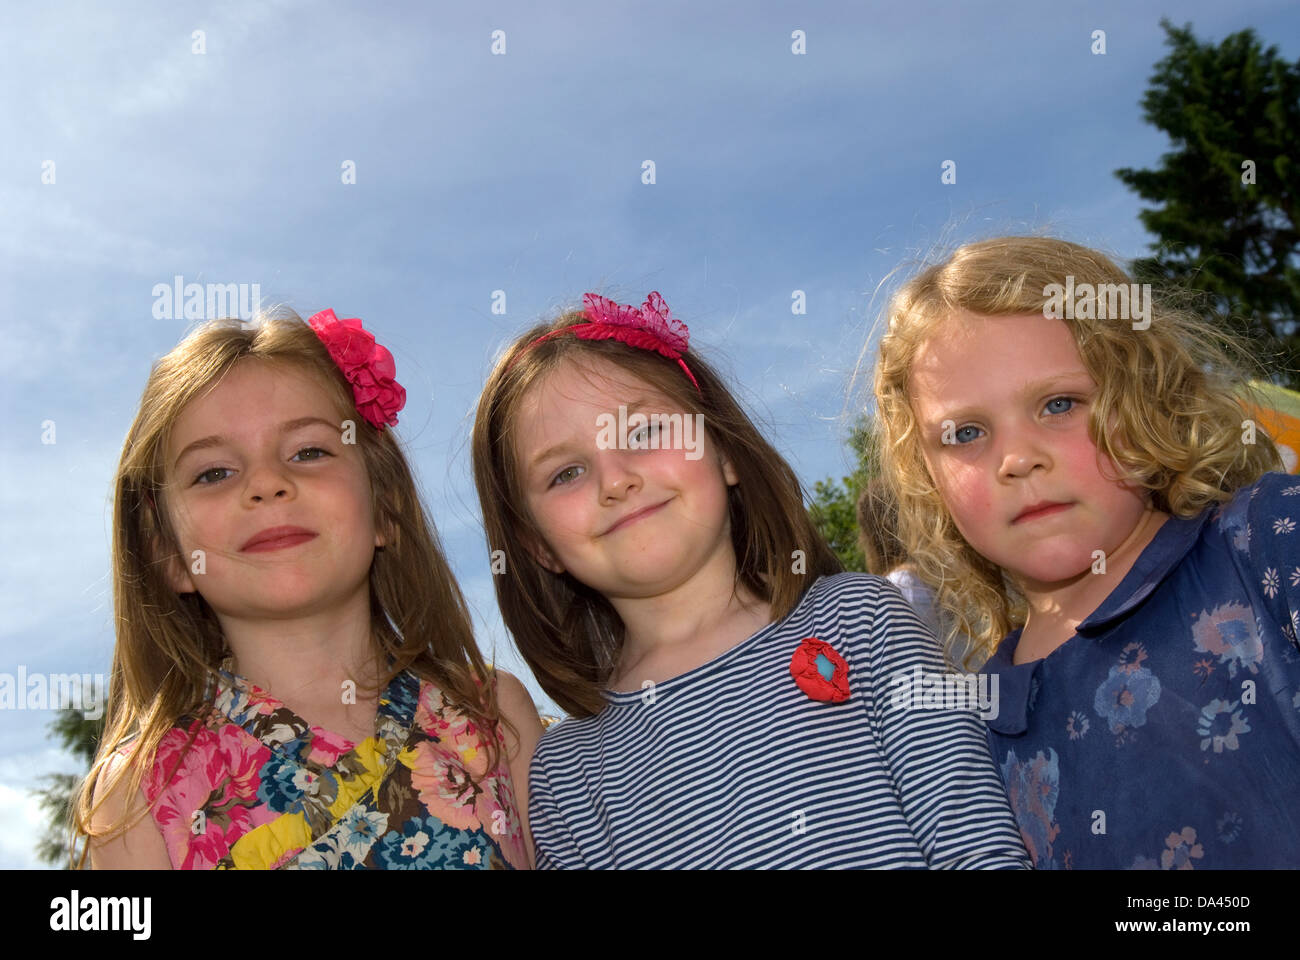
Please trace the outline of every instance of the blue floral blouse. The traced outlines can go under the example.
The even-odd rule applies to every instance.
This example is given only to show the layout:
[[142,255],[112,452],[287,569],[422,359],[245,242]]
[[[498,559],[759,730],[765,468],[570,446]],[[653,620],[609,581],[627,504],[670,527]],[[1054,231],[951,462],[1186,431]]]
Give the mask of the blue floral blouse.
[[990,723],[989,743],[1028,850],[1037,868],[1223,869],[1300,867],[1300,549],[1300,482],[1294,477],[1271,472],[1227,501],[1190,518],[1170,517],[1116,588],[1078,627],[1075,636],[1041,660],[1013,665],[1020,630],[1008,635],[983,670],[998,677],[1000,712]]

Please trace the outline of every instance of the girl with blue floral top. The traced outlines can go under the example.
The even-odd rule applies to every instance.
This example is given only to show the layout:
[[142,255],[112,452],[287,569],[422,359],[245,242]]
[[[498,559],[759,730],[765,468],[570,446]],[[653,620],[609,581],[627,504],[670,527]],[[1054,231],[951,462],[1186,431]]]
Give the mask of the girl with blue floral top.
[[899,500],[900,534],[919,573],[933,584],[955,627],[993,654],[983,670],[999,681],[1000,708],[990,724],[990,744],[1027,847],[1037,868],[1183,868],[1300,867],[1300,646],[1300,483],[1281,473],[1276,447],[1251,419],[1234,342],[1190,312],[1161,305],[1104,255],[1062,240],[1007,237],[971,244],[910,280],[893,299],[876,369],[875,389],[884,441],[884,470]]

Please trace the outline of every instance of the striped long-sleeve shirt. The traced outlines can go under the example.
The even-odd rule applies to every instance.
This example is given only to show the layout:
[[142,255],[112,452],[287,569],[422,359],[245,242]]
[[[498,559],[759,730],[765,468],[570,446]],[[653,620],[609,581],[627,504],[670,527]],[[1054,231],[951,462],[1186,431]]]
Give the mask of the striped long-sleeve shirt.
[[[818,579],[791,613],[703,665],[638,693],[605,692],[606,706],[594,717],[566,720],[549,729],[536,750],[530,772],[530,818],[540,868],[600,868],[1027,867],[1027,856],[987,747],[983,722],[974,707],[929,709],[915,702],[917,667],[928,678],[944,670],[938,645],[893,585],[874,575],[842,574]],[[848,662],[850,697],[839,703],[814,700],[800,690],[790,672],[791,657],[808,636],[827,642]]]

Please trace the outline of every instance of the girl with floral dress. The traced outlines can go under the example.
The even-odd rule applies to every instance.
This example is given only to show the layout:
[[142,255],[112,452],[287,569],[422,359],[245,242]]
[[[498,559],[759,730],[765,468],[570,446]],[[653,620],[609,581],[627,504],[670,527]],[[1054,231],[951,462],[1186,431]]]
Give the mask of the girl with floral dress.
[[526,812],[527,765],[542,728],[529,696],[516,679],[485,664],[475,644],[469,614],[420,501],[410,467],[390,427],[406,400],[390,355],[356,319],[340,320],[328,309],[305,322],[286,310],[252,325],[229,319],[204,324],[154,365],[123,449],[115,484],[113,560],[117,636],[104,737],[75,809],[93,866],[190,869],[523,868],[532,862]]
[[970,244],[908,282],[891,302],[874,378],[884,471],[898,501],[900,537],[912,562],[936,591],[952,625],[993,655],[983,669],[999,682],[1000,710],[989,722],[991,747],[1026,844],[1037,868],[1208,868],[1300,866],[1300,553],[1300,483],[1281,473],[1276,448],[1252,418],[1233,341],[1191,311],[1161,303],[1102,254],[1059,239],[1006,237]]

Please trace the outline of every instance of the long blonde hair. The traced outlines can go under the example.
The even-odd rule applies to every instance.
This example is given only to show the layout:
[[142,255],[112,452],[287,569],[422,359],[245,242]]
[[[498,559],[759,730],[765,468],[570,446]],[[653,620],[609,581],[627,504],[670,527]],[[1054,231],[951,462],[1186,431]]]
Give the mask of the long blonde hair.
[[126,436],[114,482],[112,563],[116,635],[104,730],[94,762],[73,801],[74,850],[77,834],[101,841],[123,833],[134,821],[92,831],[95,787],[116,752],[131,740],[127,797],[133,797],[165,733],[184,718],[202,718],[211,708],[210,689],[226,649],[217,617],[198,593],[177,594],[164,575],[167,563],[181,563],[177,540],[168,518],[165,458],[169,436],[182,411],[242,360],[253,359],[305,372],[327,392],[340,416],[356,423],[355,438],[369,477],[375,526],[387,532],[386,545],[375,553],[370,570],[371,635],[375,660],[387,668],[380,689],[405,670],[439,685],[447,697],[482,728],[491,772],[498,764],[496,695],[490,672],[475,644],[470,614],[418,494],[412,471],[392,429],[375,430],[357,411],[351,387],[312,328],[293,312],[284,308],[257,316],[255,326],[233,318],[205,322],[154,365],[141,397],[138,412]]
[[[1102,253],[1064,240],[1040,237],[1001,237],[968,244],[909,280],[893,297],[886,312],[887,328],[880,340],[874,378],[883,474],[898,503],[899,535],[921,577],[931,584],[952,625],[946,646],[961,632],[974,639],[974,654],[987,658],[1006,634],[1025,623],[1026,607],[1009,579],[961,538],[925,463],[908,389],[913,360],[923,343],[958,310],[982,316],[1044,315],[1047,288],[1072,276],[1077,286],[1093,285],[1093,318],[1109,315],[1098,301],[1101,285],[1132,283],[1132,278]],[[1073,336],[1084,365],[1099,388],[1089,419],[1089,434],[1099,451],[1112,459],[1129,483],[1149,488],[1156,509],[1189,517],[1282,465],[1276,447],[1261,430],[1254,444],[1241,442],[1245,371],[1258,368],[1237,340],[1198,315],[1190,294],[1167,291],[1152,298],[1149,328],[1137,330],[1128,322],[1063,317]],[[1112,433],[1103,427],[1112,421],[1119,427]]]
[[[562,364],[601,358],[655,387],[687,414],[703,413],[709,438],[736,470],[741,483],[728,489],[730,530],[737,563],[737,582],[771,606],[774,620],[787,615],[819,575],[841,572],[841,564],[807,516],[803,491],[796,474],[756,428],[711,366],[693,348],[687,358],[699,392],[678,365],[655,353],[611,340],[598,341],[563,335],[535,344],[538,338],[585,321],[584,313],[570,312],[526,331],[511,344],[489,377],[480,398],[472,436],[473,469],[490,551],[503,550],[508,560],[505,571],[493,578],[502,618],[539,683],[560,707],[576,717],[598,714],[604,704],[600,689],[615,667],[624,641],[623,623],[608,600],[567,573],[557,575],[540,565],[527,545],[544,541],[526,505],[515,451],[516,419],[521,400],[533,385]],[[796,551],[802,551],[804,566],[796,573]]]

